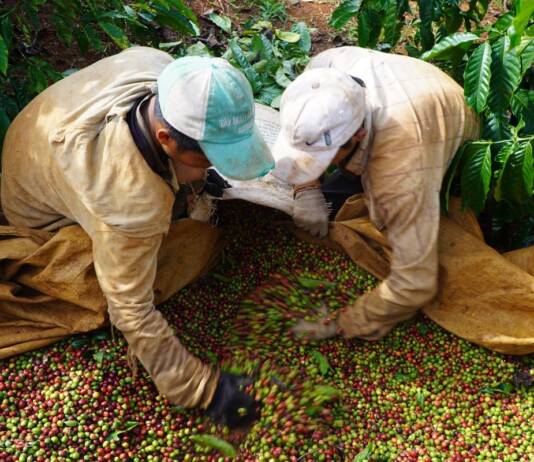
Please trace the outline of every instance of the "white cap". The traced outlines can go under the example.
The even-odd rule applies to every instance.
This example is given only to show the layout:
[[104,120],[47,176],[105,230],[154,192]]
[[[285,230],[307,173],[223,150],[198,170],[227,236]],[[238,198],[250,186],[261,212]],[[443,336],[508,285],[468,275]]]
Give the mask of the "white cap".
[[282,96],[280,112],[281,129],[272,151],[276,166],[272,173],[276,177],[291,184],[302,184],[319,178],[329,166],[341,146],[347,142],[362,125],[366,112],[365,89],[348,74],[333,68],[319,68],[306,71],[289,85]]

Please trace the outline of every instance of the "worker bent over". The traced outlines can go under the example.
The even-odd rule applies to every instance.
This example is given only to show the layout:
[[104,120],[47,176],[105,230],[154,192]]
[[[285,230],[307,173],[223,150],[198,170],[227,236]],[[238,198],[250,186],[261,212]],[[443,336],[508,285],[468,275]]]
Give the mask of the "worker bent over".
[[138,358],[153,379],[160,393],[172,402],[186,407],[201,406],[216,420],[233,425],[253,417],[255,404],[240,388],[242,380],[203,363],[184,348],[154,304],[154,286],[160,248],[171,225],[172,216],[183,216],[187,202],[184,194],[194,182],[204,182],[207,168],[213,165],[224,175],[241,180],[260,177],[273,169],[273,160],[254,123],[254,103],[250,85],[241,73],[224,60],[216,58],[189,57],[176,60],[166,53],[150,48],[135,47],[100,61],[54,84],[34,99],[18,116],[8,130],[2,154],[2,206],[9,224],[54,232],[68,225],[78,223],[91,238],[93,259],[98,281],[106,300],[110,320],[124,335],[134,356]]
[[[478,136],[478,121],[476,115],[465,103],[462,89],[455,81],[433,65],[412,58],[353,47],[343,47],[326,51],[313,58],[302,75],[289,85],[282,97],[280,115],[281,131],[272,151],[276,161],[274,175],[295,185],[294,219],[297,225],[316,235],[324,236],[328,231],[329,210],[324,199],[333,199],[335,212],[341,205],[339,193],[345,191],[345,197],[363,191],[371,219],[379,230],[385,230],[392,252],[390,275],[374,290],[360,297],[355,304],[341,311],[336,322],[311,323],[302,321],[295,328],[296,332],[308,333],[319,339],[334,335],[337,328],[344,336],[375,340],[381,338],[399,322],[409,318],[436,295],[438,280],[438,233],[440,221],[440,190],[443,178],[454,155],[462,143]],[[338,166],[338,172],[326,179],[321,186],[318,180],[332,163]]]

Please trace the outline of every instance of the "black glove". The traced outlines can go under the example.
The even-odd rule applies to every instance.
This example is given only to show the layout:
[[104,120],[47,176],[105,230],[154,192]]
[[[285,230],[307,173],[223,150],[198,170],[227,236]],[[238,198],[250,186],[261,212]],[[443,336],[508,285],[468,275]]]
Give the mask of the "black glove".
[[214,396],[206,411],[209,417],[217,423],[225,425],[231,428],[242,427],[250,424],[259,417],[259,403],[240,388],[253,383],[251,378],[222,372],[220,376]]
[[218,174],[215,170],[210,168],[207,172],[207,175],[203,191],[214,197],[219,198],[223,195],[224,188],[225,189],[232,187],[227,181]]

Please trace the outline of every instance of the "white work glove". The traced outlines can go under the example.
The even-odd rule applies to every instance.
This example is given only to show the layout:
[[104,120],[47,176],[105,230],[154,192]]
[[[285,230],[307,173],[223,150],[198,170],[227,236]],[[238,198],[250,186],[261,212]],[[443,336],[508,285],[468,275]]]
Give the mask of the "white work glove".
[[328,234],[329,214],[329,208],[326,202],[320,187],[309,187],[295,193],[293,215],[293,220],[296,226],[308,232],[315,237],[324,237]]
[[300,320],[292,327],[291,332],[297,336],[315,340],[322,340],[333,337],[337,334],[337,323],[334,315],[330,315],[327,308],[324,307],[315,311],[319,318],[315,321],[307,321],[303,319]]

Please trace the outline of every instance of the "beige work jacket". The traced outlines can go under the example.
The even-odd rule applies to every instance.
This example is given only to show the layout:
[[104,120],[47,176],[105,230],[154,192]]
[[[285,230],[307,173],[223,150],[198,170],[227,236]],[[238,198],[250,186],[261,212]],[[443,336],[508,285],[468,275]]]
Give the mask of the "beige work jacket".
[[385,228],[392,251],[391,273],[377,288],[378,297],[367,297],[371,306],[366,307],[370,318],[398,321],[408,318],[420,307],[430,301],[437,294],[438,262],[437,245],[440,209],[440,189],[444,175],[457,150],[464,141],[478,138],[478,120],[475,113],[465,103],[462,88],[450,77],[433,65],[413,58],[354,47],[342,47],[324,51],[311,60],[307,68],[334,67],[361,79],[365,83],[367,108],[366,125],[368,136],[361,144],[360,149],[347,166],[348,171],[361,175],[371,219],[380,230]]
[[99,283],[107,300],[110,320],[124,335],[132,351],[151,375],[159,391],[171,401],[182,406],[207,406],[215,390],[218,373],[187,352],[159,311],[154,308],[153,288],[160,245],[169,228],[176,184],[169,184],[151,170],[134,143],[125,117],[136,99],[155,91],[158,74],[174,59],[169,55],[153,48],[134,47],[89,66],[54,84],[34,99],[17,117],[9,128],[3,148],[1,194],[3,210],[10,224],[53,231],[72,223],[79,223],[92,239],[94,263]]

